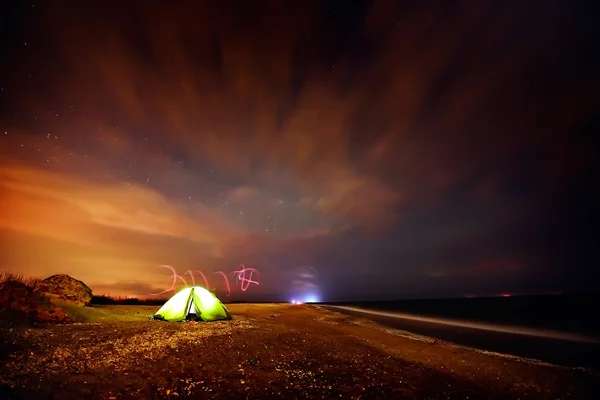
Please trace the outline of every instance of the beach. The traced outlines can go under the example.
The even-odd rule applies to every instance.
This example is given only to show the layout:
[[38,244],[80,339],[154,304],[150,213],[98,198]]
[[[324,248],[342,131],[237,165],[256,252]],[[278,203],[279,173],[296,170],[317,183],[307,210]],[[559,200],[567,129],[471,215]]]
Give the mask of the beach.
[[435,339],[389,328],[358,316],[345,315],[313,305],[267,304],[233,304],[228,307],[234,319],[228,321],[171,323],[147,320],[158,307],[146,306],[97,306],[86,309],[75,324],[43,326],[16,326],[4,324],[0,328],[0,397],[7,399],[59,398],[66,399],[243,398],[356,398],[443,398],[448,399],[499,398],[586,398],[586,394],[600,391],[600,376],[593,370],[555,366],[529,359],[476,350]]

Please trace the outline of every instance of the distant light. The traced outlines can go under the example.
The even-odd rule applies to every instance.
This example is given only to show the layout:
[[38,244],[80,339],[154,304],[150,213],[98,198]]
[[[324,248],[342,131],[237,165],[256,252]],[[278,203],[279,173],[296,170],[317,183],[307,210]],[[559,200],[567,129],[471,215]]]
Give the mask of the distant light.
[[318,296],[313,294],[310,294],[305,296],[303,301],[301,300],[292,299],[290,302],[292,303],[290,304],[296,304],[296,305],[300,304],[309,303],[317,303],[320,301]]
[[510,297],[513,295],[509,293],[505,293],[501,295],[503,296],[501,297]]
[[319,301],[318,297],[315,295],[309,295],[305,300],[306,303],[318,303]]

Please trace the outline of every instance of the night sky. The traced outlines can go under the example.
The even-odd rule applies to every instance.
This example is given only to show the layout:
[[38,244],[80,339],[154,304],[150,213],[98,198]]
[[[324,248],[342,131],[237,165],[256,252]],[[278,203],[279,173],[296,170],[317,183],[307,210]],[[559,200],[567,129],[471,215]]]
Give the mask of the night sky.
[[224,281],[214,271],[233,272],[242,264],[261,270],[260,283],[243,292],[233,287],[233,297],[250,300],[315,296],[323,300],[348,300],[559,292],[598,289],[598,179],[593,167],[597,166],[599,63],[594,2],[560,1],[211,1],[61,1],[33,2],[12,0],[0,5],[0,269],[40,277],[64,272],[86,282],[98,294],[141,296],[165,289],[171,272],[158,266],[166,263],[182,274],[189,269],[202,270],[215,287]]

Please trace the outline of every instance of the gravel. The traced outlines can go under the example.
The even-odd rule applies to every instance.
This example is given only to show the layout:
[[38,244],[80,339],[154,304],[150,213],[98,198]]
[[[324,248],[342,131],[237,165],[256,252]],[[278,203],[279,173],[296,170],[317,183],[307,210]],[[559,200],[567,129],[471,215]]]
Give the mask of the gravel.
[[118,320],[104,317],[101,322],[41,327],[0,326],[0,398],[114,399],[193,398],[253,399],[258,398],[334,398],[357,399],[393,398],[446,399],[501,398],[582,398],[586,391],[600,389],[597,375],[578,371],[525,364],[462,349],[459,353],[449,346],[392,334],[376,328],[355,323],[338,314],[308,306],[268,305],[231,305],[230,310],[234,316],[232,321],[171,323],[156,321],[123,320],[123,314],[140,315],[137,306],[121,306]]

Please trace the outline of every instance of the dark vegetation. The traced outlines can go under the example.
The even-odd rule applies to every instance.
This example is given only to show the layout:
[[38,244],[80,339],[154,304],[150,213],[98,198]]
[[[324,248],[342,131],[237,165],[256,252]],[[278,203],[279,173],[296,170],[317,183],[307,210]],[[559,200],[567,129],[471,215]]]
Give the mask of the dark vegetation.
[[8,281],[17,281],[30,288],[35,288],[41,279],[33,277],[27,277],[21,274],[17,274],[6,271],[0,273],[0,285]]
[[169,298],[154,298],[142,299],[130,297],[117,297],[106,295],[93,295],[91,303],[93,305],[151,305],[162,306]]

